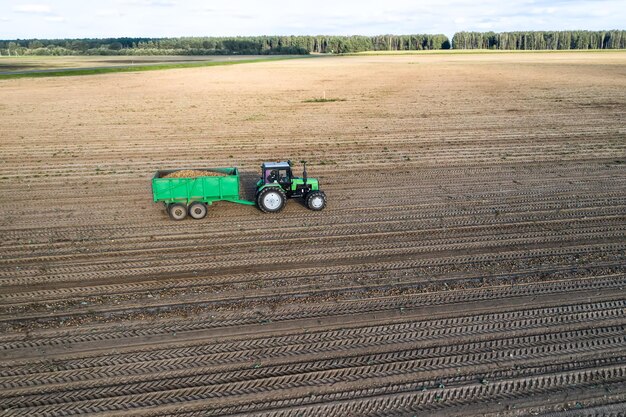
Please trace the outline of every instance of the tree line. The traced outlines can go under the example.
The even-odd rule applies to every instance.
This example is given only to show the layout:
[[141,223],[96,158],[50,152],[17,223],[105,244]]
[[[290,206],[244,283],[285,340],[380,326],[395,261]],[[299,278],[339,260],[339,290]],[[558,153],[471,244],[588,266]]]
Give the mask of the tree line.
[[191,37],[169,38],[119,38],[97,39],[46,39],[0,40],[0,53],[7,55],[237,55],[303,54],[316,53],[346,53],[366,51],[381,51],[450,49],[449,39],[444,35],[417,34],[412,35],[348,36],[265,36],[243,37]]
[[396,51],[454,49],[546,50],[591,49],[626,49],[626,31],[612,30],[608,31],[541,31],[519,32],[459,32],[454,34],[451,43],[446,35],[438,34],[390,35],[366,36],[269,36],[235,37],[124,38],[91,39],[48,39],[0,40],[0,55],[238,55],[306,54],[315,53],[347,53],[367,51]]
[[559,50],[612,49],[626,49],[626,31],[620,30],[612,30],[608,31],[541,31],[519,32],[460,32],[453,34],[452,45],[454,49],[488,49],[511,50]]

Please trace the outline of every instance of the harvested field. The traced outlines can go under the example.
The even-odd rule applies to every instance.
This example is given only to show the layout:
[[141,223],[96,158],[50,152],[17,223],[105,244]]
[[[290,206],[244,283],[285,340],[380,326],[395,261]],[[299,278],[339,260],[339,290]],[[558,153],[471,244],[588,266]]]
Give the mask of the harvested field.
[[[91,76],[0,81],[0,191],[0,416],[397,416],[426,415],[449,416],[597,416],[620,415],[626,406],[626,52],[599,53],[360,56],[269,62],[248,65]],[[217,202],[204,220],[170,221],[162,206],[151,202],[150,179],[160,169],[239,166],[247,199],[263,161],[307,159],[309,177],[318,177],[330,203],[323,212],[311,212],[294,200],[279,215],[264,214],[254,207]],[[338,101],[314,102],[324,95]]]

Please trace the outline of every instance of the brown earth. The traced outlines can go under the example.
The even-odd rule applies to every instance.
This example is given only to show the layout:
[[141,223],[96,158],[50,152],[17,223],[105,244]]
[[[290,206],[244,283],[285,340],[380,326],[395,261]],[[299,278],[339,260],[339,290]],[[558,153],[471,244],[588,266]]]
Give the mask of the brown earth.
[[[457,55],[420,55],[317,58],[232,66],[90,76],[0,81],[0,234],[0,416],[100,415],[105,416],[205,416],[209,415],[334,416],[414,415],[559,416],[618,415],[626,407],[626,52]],[[312,212],[292,200],[281,214],[267,215],[253,207],[217,202],[204,220],[170,221],[162,206],[151,202],[150,180],[157,169],[239,166],[246,198],[250,198],[261,161],[307,160],[309,177],[318,177],[329,201],[324,212]],[[334,102],[310,102],[319,97],[334,97]]]

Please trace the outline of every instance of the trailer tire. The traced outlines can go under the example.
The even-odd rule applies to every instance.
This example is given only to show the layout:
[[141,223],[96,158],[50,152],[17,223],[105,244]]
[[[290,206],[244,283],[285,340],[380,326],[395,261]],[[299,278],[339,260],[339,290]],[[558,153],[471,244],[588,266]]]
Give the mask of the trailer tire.
[[179,221],[179,220],[183,220],[187,215],[188,211],[186,205],[185,205],[181,203],[173,203],[168,206],[168,213],[171,219]]
[[207,214],[207,206],[205,203],[199,202],[194,202],[189,206],[188,211],[189,216],[197,220],[204,218]]
[[286,203],[286,196],[284,192],[281,188],[274,186],[262,189],[258,194],[257,199],[257,205],[259,209],[266,213],[275,213],[281,211],[284,207]]
[[312,191],[306,195],[305,202],[307,207],[311,210],[316,211],[320,211],[324,209],[326,205],[326,197],[324,192],[320,191]]

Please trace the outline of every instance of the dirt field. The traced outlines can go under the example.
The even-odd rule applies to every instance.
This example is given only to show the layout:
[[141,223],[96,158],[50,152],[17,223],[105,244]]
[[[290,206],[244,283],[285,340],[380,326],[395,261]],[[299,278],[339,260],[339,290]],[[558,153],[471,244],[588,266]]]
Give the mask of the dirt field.
[[[321,58],[233,66],[91,76],[0,81],[0,246],[0,416],[353,416],[471,415],[492,416],[617,416],[626,406],[626,53],[384,56]],[[310,212],[294,200],[279,215],[267,215],[252,207],[223,203],[211,206],[206,220],[174,222],[151,200],[150,179],[156,169],[239,166],[249,193],[263,160],[308,159],[309,176],[319,178],[330,202],[324,212]],[[336,102],[310,102],[324,95]]]

